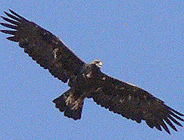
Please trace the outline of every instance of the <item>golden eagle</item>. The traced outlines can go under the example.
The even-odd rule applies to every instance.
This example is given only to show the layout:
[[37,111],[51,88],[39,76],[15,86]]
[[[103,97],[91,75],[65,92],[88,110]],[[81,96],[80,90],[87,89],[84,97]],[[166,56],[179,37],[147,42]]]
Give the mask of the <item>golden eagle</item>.
[[50,32],[44,29],[38,25],[33,22],[29,21],[11,10],[9,9],[10,13],[4,12],[9,18],[1,16],[1,18],[9,23],[0,23],[0,24],[14,30],[0,30],[2,32],[13,36],[7,37],[8,40],[16,42],[19,42],[19,46],[24,49],[25,54],[26,53],[41,66],[45,69],[48,69],[51,74],[66,84],[67,82],[70,89],[65,92],[59,97],[53,100],[56,107],[62,112],[64,112],[64,115],[75,120],[80,119],[85,98],[92,98],[97,104],[123,116],[127,118],[135,121],[139,124],[144,119],[150,128],[156,127],[160,132],[163,128],[170,134],[167,124],[174,130],[177,131],[176,126],[175,128],[174,123],[180,126],[182,126],[178,120],[184,121],[180,116],[184,116],[184,115],[166,105],[163,101],[155,97],[146,91],[142,89],[135,85],[130,84],[111,77],[103,73],[100,69],[102,65],[102,62],[98,60],[94,60],[94,61],[88,64],[84,62],[80,59],[58,38]]

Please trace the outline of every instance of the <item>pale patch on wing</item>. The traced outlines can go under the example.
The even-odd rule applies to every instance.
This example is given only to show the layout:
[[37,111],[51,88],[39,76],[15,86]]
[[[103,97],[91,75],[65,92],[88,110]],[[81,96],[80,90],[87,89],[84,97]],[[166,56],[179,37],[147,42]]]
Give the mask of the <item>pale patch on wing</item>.
[[123,90],[125,89],[125,87],[121,87],[118,89]]
[[103,81],[106,80],[106,77],[103,77],[102,79]]
[[121,103],[123,103],[123,100],[121,99],[118,101]]
[[97,88],[95,92],[99,92],[100,91],[101,92],[102,91],[102,87],[98,87],[100,88]]
[[87,78],[91,78],[92,74],[91,72],[87,74],[86,75]]
[[132,97],[131,96],[130,94],[128,97],[129,102],[130,101]]
[[57,53],[59,50],[59,48],[55,48],[53,51],[54,58],[57,59]]

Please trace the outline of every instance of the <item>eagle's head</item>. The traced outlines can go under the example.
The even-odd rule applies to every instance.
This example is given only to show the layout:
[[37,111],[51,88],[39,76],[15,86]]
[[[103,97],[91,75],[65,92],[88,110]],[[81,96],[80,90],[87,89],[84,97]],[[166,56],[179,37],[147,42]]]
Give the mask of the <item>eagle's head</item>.
[[99,68],[101,68],[103,64],[103,62],[99,60],[94,60],[89,64],[94,64],[95,65]]

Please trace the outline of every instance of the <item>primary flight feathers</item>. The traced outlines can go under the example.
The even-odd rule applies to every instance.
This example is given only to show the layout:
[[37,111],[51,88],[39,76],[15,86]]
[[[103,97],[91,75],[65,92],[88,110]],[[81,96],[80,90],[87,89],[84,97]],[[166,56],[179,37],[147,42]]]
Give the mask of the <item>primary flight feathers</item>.
[[119,80],[111,77],[103,73],[100,69],[102,65],[102,62],[98,60],[95,60],[88,64],[84,62],[80,59],[58,38],[50,32],[44,29],[38,25],[33,22],[29,21],[11,10],[9,9],[10,13],[5,12],[7,17],[0,16],[8,23],[0,23],[2,25],[13,30],[0,30],[2,33],[13,35],[6,38],[11,41],[18,42],[20,47],[23,48],[25,53],[26,53],[42,67],[49,70],[52,75],[60,80],[65,83],[68,82],[70,89],[54,100],[55,106],[62,112],[64,112],[64,115],[75,120],[80,119],[85,98],[92,98],[97,104],[123,116],[127,118],[135,121],[139,123],[143,120],[145,120],[148,126],[152,128],[156,128],[161,131],[163,127],[170,135],[170,131],[167,125],[169,125],[173,130],[177,131],[175,124],[182,126],[178,120],[184,121],[180,116],[184,116],[184,115],[166,105],[163,101],[155,97],[146,91],[136,86]]

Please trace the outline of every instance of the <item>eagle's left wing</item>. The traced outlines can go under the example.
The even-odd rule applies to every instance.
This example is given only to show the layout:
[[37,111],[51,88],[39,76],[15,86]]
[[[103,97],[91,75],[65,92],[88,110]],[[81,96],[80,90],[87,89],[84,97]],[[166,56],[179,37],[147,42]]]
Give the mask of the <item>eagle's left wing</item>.
[[48,69],[51,74],[55,77],[59,79],[64,82],[66,82],[73,76],[77,75],[78,74],[85,63],[81,60],[70,50],[67,47],[62,41],[50,32],[44,29],[38,25],[33,22],[29,21],[23,17],[14,12],[14,11],[10,10],[11,14],[6,12],[5,13],[9,18],[1,16],[4,20],[8,22],[9,23],[0,23],[0,24],[13,30],[0,30],[1,32],[12,35],[13,36],[7,37],[8,40],[16,42],[19,42],[19,46],[23,48],[26,53],[41,66],[46,69]]
[[140,124],[141,120],[145,120],[148,126],[152,128],[155,127],[159,130],[161,131],[163,127],[170,135],[170,132],[166,124],[168,124],[173,130],[177,131],[173,123],[178,124],[176,125],[183,126],[176,120],[184,121],[180,116],[184,116],[184,115],[164,104],[164,102],[157,98],[152,95],[146,91],[132,84],[126,83],[124,82],[108,76],[102,73],[102,75],[100,79],[95,82],[97,82],[97,86],[92,92],[92,97],[96,103],[114,112],[120,114],[128,119],[134,120]]

